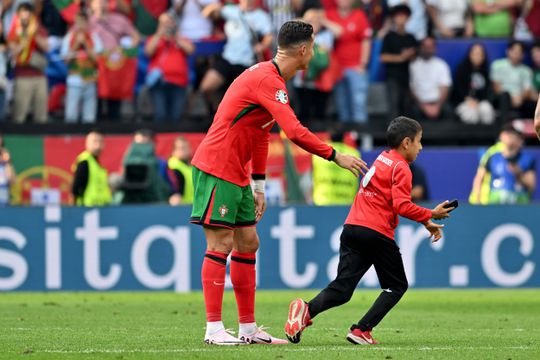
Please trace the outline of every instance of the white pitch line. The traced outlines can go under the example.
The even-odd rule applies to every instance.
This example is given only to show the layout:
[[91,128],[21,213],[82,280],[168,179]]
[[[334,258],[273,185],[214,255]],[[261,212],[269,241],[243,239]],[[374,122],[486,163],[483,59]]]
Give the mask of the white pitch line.
[[[266,349],[274,351],[295,352],[310,352],[331,351],[362,351],[359,349],[364,349],[368,351],[447,351],[464,350],[468,351],[479,350],[483,351],[492,350],[527,350],[538,349],[538,347],[524,346],[519,346],[497,347],[492,346],[464,347],[453,347],[449,346],[439,347],[383,347],[379,346],[361,347],[341,347],[335,346],[322,349],[318,347],[302,348],[295,348],[276,346],[269,347],[257,346],[258,350]],[[33,354],[42,353],[71,354],[111,353],[195,353],[216,352],[228,349],[239,349],[236,347],[213,347],[210,348],[174,349],[92,349],[70,350],[57,349],[33,350]],[[242,347],[245,348],[252,348],[250,347]]]

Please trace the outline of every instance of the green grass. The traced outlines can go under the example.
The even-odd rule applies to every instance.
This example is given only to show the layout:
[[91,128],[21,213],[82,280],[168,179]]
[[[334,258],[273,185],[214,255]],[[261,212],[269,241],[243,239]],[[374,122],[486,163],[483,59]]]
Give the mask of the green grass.
[[[322,313],[304,334],[301,344],[278,346],[247,346],[228,348],[204,345],[204,305],[201,293],[184,294],[158,293],[0,293],[0,359],[244,359],[431,359],[540,359],[540,290],[423,290],[411,289],[374,332],[374,337],[382,343],[376,346],[355,346],[344,340],[348,327],[360,317],[379,293],[374,291],[359,290],[347,305]],[[309,300],[316,292],[270,291],[259,291],[257,297],[257,323],[270,327],[269,332],[281,337],[289,300],[299,296]],[[227,327],[237,328],[234,295],[228,290],[224,303],[224,322]]]

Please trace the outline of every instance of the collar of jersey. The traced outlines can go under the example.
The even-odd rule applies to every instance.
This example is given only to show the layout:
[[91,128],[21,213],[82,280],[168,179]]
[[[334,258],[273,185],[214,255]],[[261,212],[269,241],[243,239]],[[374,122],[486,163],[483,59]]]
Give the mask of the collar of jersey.
[[278,65],[275,60],[276,59],[272,59],[271,61],[274,66],[275,66],[277,70],[279,75],[282,76],[282,74]]

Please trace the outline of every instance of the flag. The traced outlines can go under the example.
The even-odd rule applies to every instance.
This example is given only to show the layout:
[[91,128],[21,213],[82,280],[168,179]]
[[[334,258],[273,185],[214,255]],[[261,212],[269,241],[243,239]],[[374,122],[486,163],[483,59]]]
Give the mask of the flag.
[[140,33],[148,36],[153,34],[156,30],[159,16],[168,9],[168,0],[133,0],[133,8],[135,15],[135,26]]
[[103,99],[122,100],[131,99],[133,95],[137,72],[137,63],[138,47],[127,49],[116,49],[112,51],[108,51],[98,56],[98,97]]
[[52,0],[53,4],[58,10],[65,21],[70,25],[74,23],[75,18],[76,14],[80,11],[80,0]]

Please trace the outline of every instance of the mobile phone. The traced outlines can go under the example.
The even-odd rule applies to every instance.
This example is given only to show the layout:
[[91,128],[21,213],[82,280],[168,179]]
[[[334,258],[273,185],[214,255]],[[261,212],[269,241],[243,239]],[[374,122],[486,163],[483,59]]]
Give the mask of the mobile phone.
[[442,207],[447,208],[453,207],[454,209],[458,207],[459,205],[458,200],[456,199],[454,199],[447,204]]

